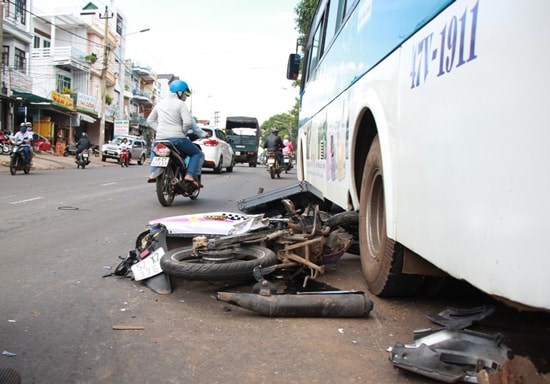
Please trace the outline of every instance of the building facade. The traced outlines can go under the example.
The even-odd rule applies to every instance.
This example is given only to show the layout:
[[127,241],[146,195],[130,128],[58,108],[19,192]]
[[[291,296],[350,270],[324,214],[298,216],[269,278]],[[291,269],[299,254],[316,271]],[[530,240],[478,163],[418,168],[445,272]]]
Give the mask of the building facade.
[[37,132],[54,142],[66,143],[77,139],[83,132],[87,132],[92,143],[103,144],[122,132],[137,134],[147,134],[146,118],[152,108],[157,90],[157,77],[150,67],[136,64],[125,57],[126,19],[121,11],[90,2],[80,9],[76,8],[62,14],[43,14],[37,9],[32,12],[32,0],[11,0],[0,4],[4,8],[1,37],[3,50],[2,54],[0,123],[3,130],[14,132],[22,121],[31,121]]

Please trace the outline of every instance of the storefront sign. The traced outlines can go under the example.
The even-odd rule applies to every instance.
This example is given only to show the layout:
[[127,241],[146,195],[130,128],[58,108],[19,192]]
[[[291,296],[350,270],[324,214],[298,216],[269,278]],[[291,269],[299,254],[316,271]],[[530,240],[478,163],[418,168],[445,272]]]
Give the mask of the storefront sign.
[[77,93],[76,106],[76,110],[79,111],[95,115],[99,115],[99,107],[97,98],[92,96],[81,93]]
[[55,103],[59,105],[69,109],[74,110],[74,104],[73,100],[69,96],[53,91],[51,93],[51,97],[50,97],[54,102]]
[[115,137],[117,136],[124,135],[128,135],[129,131],[129,120],[115,120],[114,123],[114,131],[113,133]]
[[10,82],[10,86],[11,90],[23,93],[32,93],[32,79],[28,76],[12,68],[9,69]]

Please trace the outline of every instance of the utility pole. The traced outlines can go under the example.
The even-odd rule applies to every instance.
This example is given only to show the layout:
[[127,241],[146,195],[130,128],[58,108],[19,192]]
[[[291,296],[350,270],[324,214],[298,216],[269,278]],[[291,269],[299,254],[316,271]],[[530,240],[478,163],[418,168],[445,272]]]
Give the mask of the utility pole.
[[109,27],[109,19],[113,17],[113,12],[109,16],[108,10],[108,6],[105,6],[105,12],[103,16],[99,13],[99,18],[105,20],[104,29],[104,33],[103,44],[104,48],[103,57],[103,63],[102,67],[101,76],[100,103],[101,103],[99,135],[99,146],[103,145],[105,140],[105,112],[106,84],[106,74],[108,69],[110,52],[111,49],[110,44],[108,41]]

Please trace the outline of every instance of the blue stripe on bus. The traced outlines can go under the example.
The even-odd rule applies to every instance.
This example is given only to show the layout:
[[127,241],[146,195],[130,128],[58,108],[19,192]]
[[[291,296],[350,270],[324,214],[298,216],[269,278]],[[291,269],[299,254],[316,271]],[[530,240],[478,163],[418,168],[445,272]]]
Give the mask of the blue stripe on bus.
[[[325,55],[321,60],[318,67],[312,74],[305,88],[306,97],[304,106],[308,115],[317,113],[335,97],[359,79],[450,4],[455,0],[372,0],[359,3]],[[324,86],[315,87],[308,93],[310,84],[321,80],[326,87],[327,81],[333,86],[328,94]]]

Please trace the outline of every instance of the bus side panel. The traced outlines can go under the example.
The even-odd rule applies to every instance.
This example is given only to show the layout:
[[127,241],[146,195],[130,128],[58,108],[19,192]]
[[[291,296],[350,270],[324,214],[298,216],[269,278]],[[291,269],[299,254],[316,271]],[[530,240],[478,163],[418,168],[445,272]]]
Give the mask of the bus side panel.
[[484,291],[535,307],[550,309],[550,258],[547,254],[547,239],[550,232],[550,128],[548,113],[548,93],[550,89],[550,22],[550,1],[534,0],[527,2],[495,0],[459,0],[402,46],[401,55],[401,108],[398,147],[398,178],[396,187],[397,240],[452,275],[465,279]]

